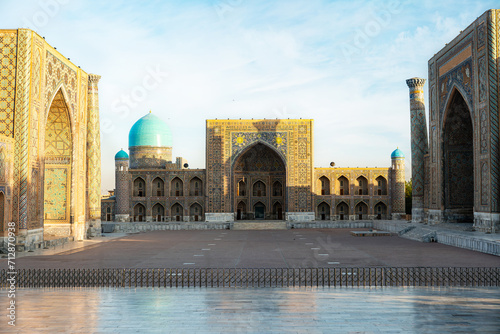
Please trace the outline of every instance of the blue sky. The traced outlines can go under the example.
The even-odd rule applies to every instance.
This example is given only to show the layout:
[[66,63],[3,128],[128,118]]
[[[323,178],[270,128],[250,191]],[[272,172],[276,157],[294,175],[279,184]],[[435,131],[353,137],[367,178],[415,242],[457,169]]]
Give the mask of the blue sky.
[[410,129],[408,91],[405,80],[415,76],[427,78],[427,61],[447,43],[485,11],[499,6],[496,1],[410,1],[406,0],[372,1],[252,1],[246,0],[180,1],[8,0],[0,0],[0,28],[31,28],[87,72],[101,75],[100,94],[103,190],[114,189],[114,154],[121,148],[128,148],[128,132],[133,123],[150,110],[169,124],[173,135],[173,154],[187,159],[193,168],[205,168],[205,119],[217,118],[311,118],[315,119],[314,148],[315,167],[326,167],[333,160],[339,167],[390,166],[390,153],[398,146],[406,154],[407,178],[410,178]]

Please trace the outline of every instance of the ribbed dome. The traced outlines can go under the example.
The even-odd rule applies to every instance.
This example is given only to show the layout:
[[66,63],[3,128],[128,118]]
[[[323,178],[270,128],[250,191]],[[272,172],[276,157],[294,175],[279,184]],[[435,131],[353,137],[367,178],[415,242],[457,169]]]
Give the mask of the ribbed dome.
[[392,152],[391,157],[392,158],[404,158],[404,155],[402,151],[398,148]]
[[140,146],[167,147],[172,147],[172,139],[171,132],[167,124],[158,117],[154,115],[150,112],[136,122],[132,127],[129,133],[129,147]]
[[129,155],[123,150],[120,150],[115,156],[115,160],[125,160],[129,159]]

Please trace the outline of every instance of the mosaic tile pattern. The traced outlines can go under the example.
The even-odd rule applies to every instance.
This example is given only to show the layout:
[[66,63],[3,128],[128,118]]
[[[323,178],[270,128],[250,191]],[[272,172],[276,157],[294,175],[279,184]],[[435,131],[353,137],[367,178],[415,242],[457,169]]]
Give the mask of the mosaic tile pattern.
[[15,84],[16,69],[17,31],[0,31],[0,134],[13,138],[14,134],[14,116]]

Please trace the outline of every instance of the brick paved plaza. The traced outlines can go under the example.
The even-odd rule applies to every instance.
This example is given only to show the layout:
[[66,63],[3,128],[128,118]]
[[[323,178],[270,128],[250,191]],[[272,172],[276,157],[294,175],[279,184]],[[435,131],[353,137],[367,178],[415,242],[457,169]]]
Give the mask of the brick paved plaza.
[[[41,251],[42,256],[37,253],[17,259],[17,268],[261,268],[336,267],[343,266],[368,267],[397,266],[418,267],[423,266],[456,267],[500,267],[500,257],[435,243],[422,243],[394,236],[366,237],[355,237],[349,234],[352,229],[291,229],[293,230],[259,231],[211,230],[193,231],[158,231],[128,235],[116,238],[104,237],[99,241],[86,242],[85,247]],[[6,259],[0,259],[1,266]]]

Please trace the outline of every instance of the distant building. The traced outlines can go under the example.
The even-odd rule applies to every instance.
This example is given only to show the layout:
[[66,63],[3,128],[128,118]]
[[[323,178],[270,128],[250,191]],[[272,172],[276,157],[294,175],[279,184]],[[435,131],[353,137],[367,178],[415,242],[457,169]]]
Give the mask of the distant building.
[[102,200],[101,220],[106,221],[200,221],[215,222],[241,220],[280,220],[295,221],[384,219],[399,218],[405,214],[405,169],[403,153],[398,149],[391,154],[391,168],[313,168],[313,120],[206,120],[206,169],[190,169],[183,158],[172,159],[172,138],[168,125],[152,113],[148,113],[134,124],[129,133],[129,154],[122,150],[115,155],[115,176],[116,188],[113,196]]

